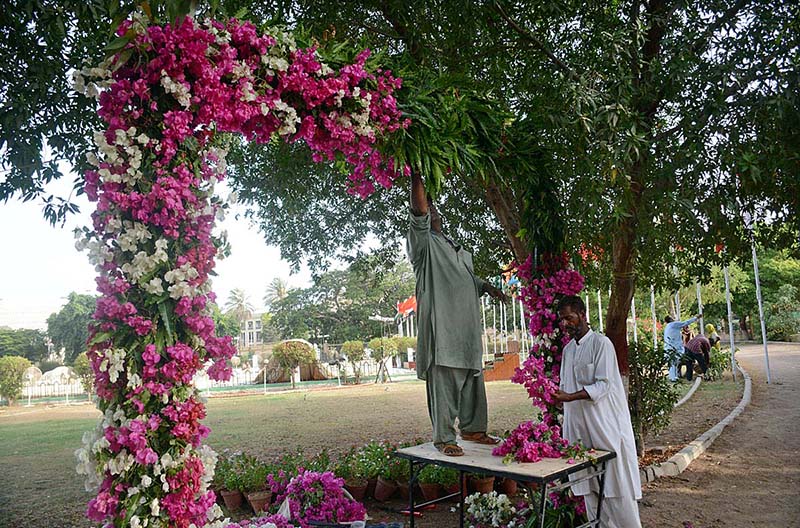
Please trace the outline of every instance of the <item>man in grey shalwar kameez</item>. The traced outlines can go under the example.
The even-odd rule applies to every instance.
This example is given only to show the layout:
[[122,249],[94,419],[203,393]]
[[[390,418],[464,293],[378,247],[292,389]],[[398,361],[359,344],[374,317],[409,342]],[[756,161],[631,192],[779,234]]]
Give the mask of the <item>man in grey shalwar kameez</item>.
[[[560,389],[555,398],[564,403],[563,436],[572,443],[578,442],[586,447],[616,452],[617,457],[608,463],[605,479],[604,496],[600,515],[601,525],[606,528],[641,528],[637,500],[641,498],[641,486],[634,437],[626,395],[619,370],[613,345],[607,337],[593,332],[588,325],[585,305],[579,296],[567,296],[561,300],[558,307],[559,317],[563,329],[573,338],[564,348],[560,373]],[[596,478],[588,482],[577,483],[571,488],[574,494],[584,497],[590,521],[595,519],[599,498],[599,487]]]
[[499,441],[487,434],[488,415],[482,367],[482,350],[479,299],[484,293],[505,300],[503,292],[474,276],[471,254],[441,233],[441,220],[435,207],[428,201],[420,174],[412,172],[412,183],[410,225],[407,240],[407,250],[415,272],[418,319],[418,341],[416,355],[416,367],[418,378],[426,381],[428,408],[433,430],[433,442],[440,451],[449,456],[461,456],[463,451],[456,441],[455,419],[458,418],[461,436],[464,440],[494,445]]

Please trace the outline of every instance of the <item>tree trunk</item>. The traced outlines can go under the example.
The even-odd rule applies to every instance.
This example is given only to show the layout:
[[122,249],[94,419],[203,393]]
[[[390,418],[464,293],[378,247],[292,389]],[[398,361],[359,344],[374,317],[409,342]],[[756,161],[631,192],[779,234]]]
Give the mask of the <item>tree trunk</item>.
[[606,318],[606,334],[614,346],[617,357],[618,367],[623,376],[629,372],[627,333],[627,319],[634,291],[635,229],[635,222],[634,217],[629,217],[623,221],[613,242],[613,274],[614,280]]
[[530,249],[525,242],[516,236],[521,228],[520,213],[521,215],[521,206],[518,202],[511,189],[507,187],[500,187],[494,181],[489,181],[485,189],[486,200],[495,214],[498,221],[503,228],[515,259],[519,263],[524,262],[531,253]]

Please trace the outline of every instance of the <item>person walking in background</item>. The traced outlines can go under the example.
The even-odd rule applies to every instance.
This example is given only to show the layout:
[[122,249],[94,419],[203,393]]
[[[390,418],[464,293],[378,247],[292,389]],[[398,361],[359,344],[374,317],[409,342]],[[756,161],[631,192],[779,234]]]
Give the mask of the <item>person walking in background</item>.
[[663,341],[664,341],[665,358],[668,362],[669,368],[668,376],[670,381],[676,381],[679,379],[678,372],[678,366],[685,352],[684,343],[682,336],[682,329],[702,318],[702,314],[699,314],[685,321],[676,321],[670,316],[666,316],[664,320],[665,324]]

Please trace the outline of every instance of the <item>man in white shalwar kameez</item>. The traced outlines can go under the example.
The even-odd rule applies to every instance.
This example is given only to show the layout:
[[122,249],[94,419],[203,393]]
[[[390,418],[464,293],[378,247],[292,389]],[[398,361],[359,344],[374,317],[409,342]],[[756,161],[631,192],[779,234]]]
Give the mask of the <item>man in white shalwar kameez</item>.
[[[637,500],[641,498],[641,486],[633,431],[626,396],[612,343],[607,337],[593,332],[587,324],[585,303],[578,296],[569,296],[562,299],[558,307],[559,319],[564,330],[573,338],[564,349],[560,373],[560,389],[555,397],[564,404],[562,435],[571,442],[579,442],[586,447],[615,452],[618,456],[607,463],[603,501],[600,513],[601,526],[605,528],[641,528]],[[599,479],[572,485],[573,494],[584,496],[589,520],[595,520],[599,499]],[[574,476],[575,481],[583,475],[582,471]]]

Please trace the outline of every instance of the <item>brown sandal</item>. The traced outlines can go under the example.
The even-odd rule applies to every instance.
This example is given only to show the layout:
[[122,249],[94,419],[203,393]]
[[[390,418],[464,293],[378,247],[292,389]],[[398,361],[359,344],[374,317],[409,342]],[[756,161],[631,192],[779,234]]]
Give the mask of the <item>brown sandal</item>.
[[462,448],[456,444],[450,443],[436,443],[435,446],[440,452],[447,456],[463,456],[464,453]]
[[500,439],[489,435],[485,432],[462,432],[461,435],[463,440],[477,443],[485,445],[496,445],[500,443]]

